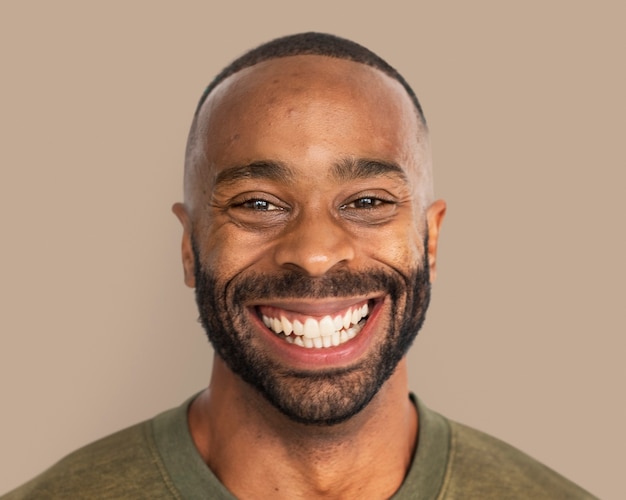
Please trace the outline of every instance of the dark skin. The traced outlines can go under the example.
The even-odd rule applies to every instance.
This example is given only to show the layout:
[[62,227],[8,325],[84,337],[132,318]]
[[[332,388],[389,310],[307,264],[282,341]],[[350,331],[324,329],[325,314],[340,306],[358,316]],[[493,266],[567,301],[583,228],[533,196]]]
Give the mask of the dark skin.
[[[445,213],[445,202],[433,201],[427,131],[418,119],[410,99],[398,82],[363,64],[320,56],[295,56],[263,62],[229,77],[216,88],[200,111],[195,146],[188,154],[185,202],[172,207],[184,227],[182,250],[186,285],[195,287],[195,265],[213,271],[223,284],[243,272],[275,273],[288,268],[315,278],[342,268],[353,270],[385,268],[405,275],[427,255],[432,280],[436,273],[436,258],[439,229]],[[203,459],[229,490],[239,498],[388,498],[399,488],[410,465],[417,435],[418,417],[408,395],[406,357],[364,410],[346,421],[333,426],[303,425],[287,418],[216,356],[210,385],[192,404],[188,418],[192,437]],[[382,295],[378,313],[357,338],[333,349],[307,349],[282,343],[255,318],[253,307],[240,322],[251,333],[250,344],[270,359],[290,369],[324,370],[354,365],[376,349],[392,320],[387,299]],[[270,306],[304,317],[337,313],[364,297],[308,301],[295,297]],[[365,159],[378,161],[384,168],[344,168]],[[195,261],[191,245],[192,234],[198,247],[200,263]],[[426,227],[430,236],[424,249]]]

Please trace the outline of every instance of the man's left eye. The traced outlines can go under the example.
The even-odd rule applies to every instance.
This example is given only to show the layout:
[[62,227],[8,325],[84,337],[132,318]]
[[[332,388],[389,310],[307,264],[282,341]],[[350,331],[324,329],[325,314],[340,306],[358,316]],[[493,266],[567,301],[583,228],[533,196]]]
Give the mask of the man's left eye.
[[355,200],[349,203],[345,204],[340,207],[342,209],[371,209],[388,202],[381,199],[373,197],[363,197]]

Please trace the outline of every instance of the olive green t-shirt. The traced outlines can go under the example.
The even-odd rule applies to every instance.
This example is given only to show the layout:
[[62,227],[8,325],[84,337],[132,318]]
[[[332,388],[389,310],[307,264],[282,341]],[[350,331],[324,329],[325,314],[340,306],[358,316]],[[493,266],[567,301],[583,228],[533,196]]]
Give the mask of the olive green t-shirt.
[[[235,499],[203,461],[193,443],[186,420],[189,402],[163,413],[154,418],[106,437],[74,452],[31,481],[4,496],[2,500],[34,499],[38,500],[55,499]],[[588,499],[593,497],[565,478],[516,449],[490,436],[449,420],[425,407],[415,399],[419,416],[418,444],[409,472],[393,499],[552,499]]]

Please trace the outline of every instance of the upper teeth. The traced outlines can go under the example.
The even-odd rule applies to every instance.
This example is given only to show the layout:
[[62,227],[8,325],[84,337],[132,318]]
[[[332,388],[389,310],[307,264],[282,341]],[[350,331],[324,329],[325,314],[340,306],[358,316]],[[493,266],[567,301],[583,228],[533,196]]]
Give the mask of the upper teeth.
[[305,319],[289,319],[283,315],[279,317],[269,317],[263,313],[262,318],[265,325],[276,334],[284,334],[287,341],[305,347],[327,347],[336,346],[354,337],[361,329],[364,323],[360,321],[369,314],[368,304],[366,303],[361,306],[348,308],[343,314],[327,315],[318,320],[312,316]]

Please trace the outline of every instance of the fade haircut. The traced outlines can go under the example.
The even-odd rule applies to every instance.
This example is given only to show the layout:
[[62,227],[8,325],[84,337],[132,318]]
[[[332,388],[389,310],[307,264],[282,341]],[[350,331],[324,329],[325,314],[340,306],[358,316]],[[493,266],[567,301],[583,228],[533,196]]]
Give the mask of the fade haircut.
[[379,70],[399,82],[407,92],[415,107],[422,124],[426,127],[426,121],[418,98],[408,83],[395,69],[379,56],[363,46],[347,39],[324,33],[308,32],[278,38],[263,44],[249,51],[234,61],[220,72],[208,86],[203,93],[196,109],[194,117],[198,114],[204,102],[215,87],[228,77],[243,69],[267,60],[291,56],[304,55],[318,55],[344,59],[370,66]]

